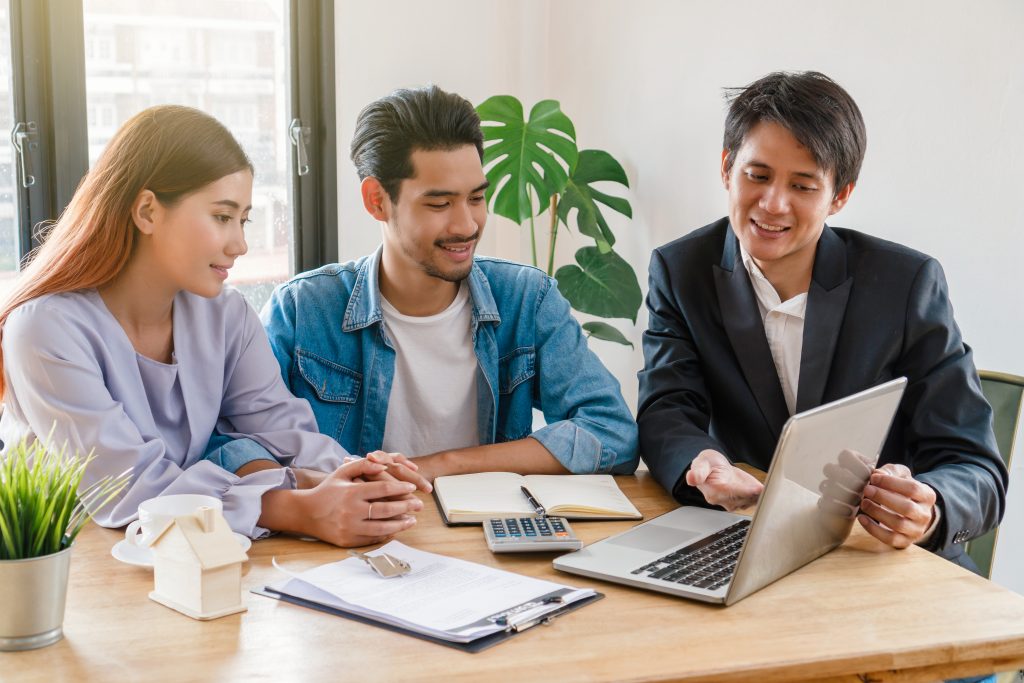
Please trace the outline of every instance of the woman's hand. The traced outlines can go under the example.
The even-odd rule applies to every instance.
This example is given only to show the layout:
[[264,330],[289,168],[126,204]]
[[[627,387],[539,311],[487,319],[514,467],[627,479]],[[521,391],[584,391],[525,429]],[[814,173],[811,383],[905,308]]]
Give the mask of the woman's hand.
[[343,547],[363,546],[382,542],[391,536],[416,524],[414,514],[422,509],[423,505],[419,499],[410,495],[416,488],[414,484],[389,478],[378,481],[362,481],[363,478],[386,476],[387,466],[363,458],[345,463],[312,489],[290,491],[280,490],[267,492],[264,496],[260,524],[271,529],[312,536]]

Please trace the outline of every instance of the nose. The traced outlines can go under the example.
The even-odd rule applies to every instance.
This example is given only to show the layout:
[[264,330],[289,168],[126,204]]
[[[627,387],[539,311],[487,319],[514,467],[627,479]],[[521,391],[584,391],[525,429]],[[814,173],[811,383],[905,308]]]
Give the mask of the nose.
[[247,243],[245,239],[243,225],[239,220],[236,229],[232,230],[230,238],[225,247],[225,254],[233,258],[236,258],[247,253],[248,249]]
[[787,213],[789,208],[789,197],[787,188],[777,183],[772,183],[763,187],[763,192],[759,204],[761,209],[768,213],[775,215],[779,215]]
[[466,202],[460,204],[456,211],[452,211],[452,217],[449,229],[452,234],[462,237],[468,237],[476,233],[482,224],[477,218],[473,206]]

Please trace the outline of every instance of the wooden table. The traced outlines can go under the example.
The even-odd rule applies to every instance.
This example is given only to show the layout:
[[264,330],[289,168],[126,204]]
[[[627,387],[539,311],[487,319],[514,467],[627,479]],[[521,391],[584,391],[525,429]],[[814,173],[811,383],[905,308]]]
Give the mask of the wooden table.
[[[920,549],[892,551],[857,529],[843,547],[727,609],[554,572],[548,555],[496,556],[487,551],[479,527],[444,528],[430,499],[417,527],[399,537],[409,545],[574,585],[592,586],[608,597],[544,627],[537,627],[480,654],[469,654],[326,614],[247,593],[248,612],[209,622],[196,622],[146,598],[152,587],[151,571],[118,563],[108,552],[122,533],[91,526],[82,534],[74,551],[64,640],[48,649],[20,653],[0,653],[1,681],[410,681],[601,681],[678,680],[721,681],[922,681],[1013,669],[1024,665],[1024,599]],[[345,551],[323,544],[278,537],[254,544],[243,582],[247,589],[280,579],[270,558],[299,570],[345,557]],[[648,518],[673,508],[673,502],[646,472],[619,478],[621,487]],[[628,528],[632,523],[578,522],[573,525],[586,543]]]

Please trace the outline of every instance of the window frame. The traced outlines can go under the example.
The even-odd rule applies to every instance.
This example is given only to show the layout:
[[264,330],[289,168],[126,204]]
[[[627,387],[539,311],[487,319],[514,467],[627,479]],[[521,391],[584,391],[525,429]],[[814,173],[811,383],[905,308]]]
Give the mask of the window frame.
[[[86,100],[84,13],[82,0],[10,0],[14,122],[35,122],[37,131],[36,146],[29,153],[35,184],[24,188],[19,174],[16,183],[20,261],[39,244],[40,229],[61,215],[88,169],[88,130]],[[310,174],[298,176],[296,147],[292,145],[289,196],[292,206],[292,267],[297,273],[337,260],[337,205],[333,3],[329,0],[289,0],[289,76],[286,121],[298,118],[313,132],[307,146],[310,157]]]

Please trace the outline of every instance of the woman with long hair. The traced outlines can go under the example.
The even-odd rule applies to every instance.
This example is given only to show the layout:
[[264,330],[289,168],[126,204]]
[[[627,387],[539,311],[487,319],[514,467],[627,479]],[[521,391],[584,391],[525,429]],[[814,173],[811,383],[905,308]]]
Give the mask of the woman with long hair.
[[[0,438],[8,446],[24,437],[46,439],[95,456],[82,485],[133,467],[132,483],[123,496],[96,519],[104,526],[121,526],[135,518],[140,501],[171,493],[201,493],[223,499],[225,516],[234,530],[256,538],[273,529],[311,535],[339,545],[365,545],[409,527],[422,504],[414,496],[415,466],[360,459],[346,462],[347,453],[329,436],[319,434],[311,408],[288,393],[258,317],[237,291],[223,288],[230,267],[247,249],[243,231],[251,206],[253,167],[235,138],[214,118],[189,107],[164,105],[144,110],[125,123],[86,177],[0,309],[0,396],[4,401]],[[214,434],[232,439],[231,448],[251,447],[277,459],[262,466],[249,452],[237,472],[206,451]]]

